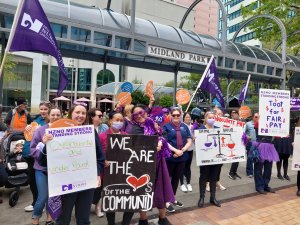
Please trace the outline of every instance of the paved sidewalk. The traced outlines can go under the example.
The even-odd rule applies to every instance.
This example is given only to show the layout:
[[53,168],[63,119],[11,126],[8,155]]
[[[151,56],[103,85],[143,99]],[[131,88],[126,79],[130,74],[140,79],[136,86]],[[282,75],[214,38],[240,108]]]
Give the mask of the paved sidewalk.
[[296,187],[290,187],[278,191],[274,194],[270,193],[266,195],[260,195],[258,194],[253,196],[227,202],[222,204],[220,208],[210,205],[200,209],[200,208],[185,212],[175,214],[168,217],[170,221],[174,225],[196,225],[200,224],[223,225],[262,225],[260,224],[269,225],[292,225],[300,224],[300,197],[296,196]]

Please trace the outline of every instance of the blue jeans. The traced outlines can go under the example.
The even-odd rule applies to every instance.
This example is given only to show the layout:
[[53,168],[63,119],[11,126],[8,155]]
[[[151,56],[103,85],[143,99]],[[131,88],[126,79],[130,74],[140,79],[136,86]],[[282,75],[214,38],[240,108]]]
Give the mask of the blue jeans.
[[252,175],[253,175],[253,169],[254,171],[253,166],[253,159],[248,157],[247,157],[246,172],[247,176]]
[[270,189],[270,187],[268,185],[270,181],[271,177],[272,170],[272,166],[273,162],[265,161],[263,162],[259,161],[254,164],[254,177],[256,189],[256,191],[263,191],[261,190],[269,191]]
[[34,206],[34,209],[32,217],[33,219],[37,219],[41,217],[43,212],[44,207],[45,207],[48,200],[48,177],[42,171],[36,170],[35,173],[36,183],[38,191],[38,195],[37,200]]

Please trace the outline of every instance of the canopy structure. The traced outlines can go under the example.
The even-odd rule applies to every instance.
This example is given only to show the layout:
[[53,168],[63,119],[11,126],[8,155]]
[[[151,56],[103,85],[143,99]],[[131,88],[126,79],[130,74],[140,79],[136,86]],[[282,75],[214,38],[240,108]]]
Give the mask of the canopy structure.
[[84,97],[81,98],[77,99],[76,100],[76,101],[81,102],[90,102],[91,100]]
[[[222,49],[221,40],[215,38],[211,36],[196,33],[192,31],[180,29],[175,27],[157,23],[153,21],[132,17],[109,10],[72,4],[70,7],[70,17],[68,17],[68,7],[67,2],[60,2],[52,0],[40,0],[50,22],[57,28],[54,32],[57,38],[63,56],[81,59],[155,70],[173,72],[177,70],[186,72],[201,73],[203,72],[210,56],[212,55],[216,56],[219,75],[235,79],[247,79],[249,73],[252,75],[250,80],[278,84],[282,83],[282,75],[285,64],[287,70],[293,73],[293,76],[300,76],[300,58],[293,56],[287,56],[287,62],[282,62],[280,53],[275,52],[268,50],[229,41],[226,41],[226,46]],[[0,0],[0,13],[7,15],[14,15],[18,0]],[[7,38],[11,27],[1,27],[0,31],[5,32]],[[300,82],[292,82],[293,87],[300,86]],[[78,30],[78,35],[74,35],[74,30]]]
[[97,101],[100,103],[111,103],[115,102],[106,98],[101,100]]
[[69,101],[71,100],[63,96],[59,96],[61,97],[54,98],[53,100],[56,101]]

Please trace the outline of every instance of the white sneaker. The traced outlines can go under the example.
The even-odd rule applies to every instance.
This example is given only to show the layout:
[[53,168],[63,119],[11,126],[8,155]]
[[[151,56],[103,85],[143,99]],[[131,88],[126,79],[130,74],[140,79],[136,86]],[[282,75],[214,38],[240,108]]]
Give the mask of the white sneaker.
[[226,187],[225,187],[221,184],[218,185],[218,186],[221,191],[225,191],[226,189]]
[[192,185],[191,184],[187,184],[187,190],[188,192],[192,192]]
[[210,192],[210,186],[208,182],[206,185],[206,191],[209,192]]
[[29,205],[24,208],[25,212],[32,212],[34,209],[35,208],[31,205]]
[[100,218],[104,216],[104,213],[100,210],[102,209],[98,207],[98,208],[95,209],[95,212],[98,218],[99,217]]
[[180,187],[182,192],[188,192],[188,191],[187,187],[183,184],[184,185],[180,185],[182,186]]

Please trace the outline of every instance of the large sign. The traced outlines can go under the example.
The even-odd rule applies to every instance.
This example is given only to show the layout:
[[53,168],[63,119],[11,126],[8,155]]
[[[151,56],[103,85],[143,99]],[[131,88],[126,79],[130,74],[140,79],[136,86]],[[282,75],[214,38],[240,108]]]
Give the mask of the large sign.
[[300,171],[300,127],[296,127],[295,129],[294,140],[293,152],[292,165],[292,170],[295,170]]
[[154,193],[154,189],[156,165],[156,150],[158,142],[158,136],[130,135],[115,135],[108,135],[107,142],[107,147],[106,158],[109,162],[109,167],[105,168],[103,189],[102,208],[104,212],[125,211],[135,211],[148,210],[152,209]]
[[190,63],[197,64],[207,65],[210,57],[200,55],[191,53],[174,50],[156,46],[148,45],[147,52],[147,54],[152,56],[169,59],[173,60],[186,62]]
[[260,89],[259,100],[259,112],[260,116],[259,123],[259,135],[272,136],[286,137],[289,133],[290,125],[290,91],[280,90],[264,89]]
[[88,126],[80,126],[61,128],[51,128],[46,130],[46,132],[53,135],[53,140],[47,142],[47,157],[48,179],[49,195],[50,197],[60,195],[76,192],[97,187],[98,182],[97,179],[96,151],[95,150],[95,140],[94,127],[90,125]]
[[196,140],[195,138],[196,152],[196,161],[198,166],[218,164],[237,162],[245,161],[245,147],[242,141],[243,129],[236,127],[235,128],[223,129],[205,129],[195,130],[195,134]]
[[232,119],[225,117],[221,117],[216,115],[215,118],[215,123],[214,125],[221,128],[225,128],[240,127],[244,129],[245,127],[246,122],[245,124],[245,122]]

